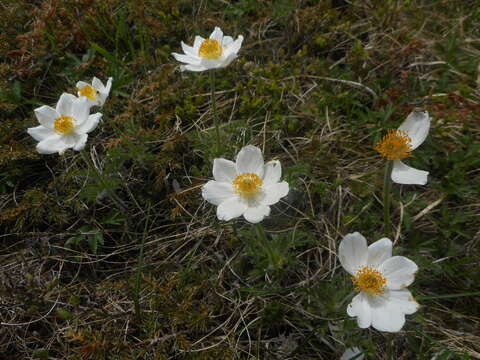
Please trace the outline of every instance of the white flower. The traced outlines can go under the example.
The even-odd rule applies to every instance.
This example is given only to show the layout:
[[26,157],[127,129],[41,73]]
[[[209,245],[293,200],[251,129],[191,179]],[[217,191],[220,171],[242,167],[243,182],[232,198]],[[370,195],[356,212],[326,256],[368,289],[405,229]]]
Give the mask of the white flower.
[[188,65],[181,65],[181,71],[187,70],[199,72],[211,69],[222,68],[227,66],[236,58],[243,41],[243,36],[239,35],[235,41],[231,36],[223,36],[223,31],[218,27],[216,26],[209,39],[205,39],[199,36],[195,37],[194,43],[193,47],[189,46],[182,42],[180,43],[185,54],[172,53],[175,59]]
[[344,353],[340,359],[341,360],[362,360],[365,358],[361,349],[357,347],[350,347],[352,348],[347,348]]
[[403,256],[392,256],[392,242],[387,238],[383,238],[367,247],[367,241],[360,233],[356,232],[347,235],[343,238],[339,246],[339,258],[343,267],[352,277],[352,281],[360,293],[356,295],[348,306],[347,310],[348,316],[356,317],[359,328],[367,328],[371,326],[380,331],[393,332],[400,331],[405,322],[405,314],[413,314],[420,307],[406,288],[414,281],[414,275],[419,268],[414,262]]
[[399,128],[395,130],[390,130],[378,144],[373,148],[389,160],[394,161],[391,176],[392,181],[401,184],[409,184],[426,185],[429,172],[409,167],[400,160],[412,156],[410,153],[423,143],[428,134],[431,120],[427,111],[412,111]]
[[36,147],[37,151],[42,154],[48,154],[57,153],[62,154],[69,148],[79,151],[84,148],[88,137],[87,133],[95,129],[102,115],[101,113],[96,113],[89,116],[90,108],[88,101],[85,97],[78,98],[71,94],[63,93],[58,102],[55,109],[49,106],[42,106],[34,110],[36,117],[41,125],[27,130],[32,137],[39,142]]
[[218,219],[227,221],[243,215],[246,220],[252,223],[257,223],[270,214],[270,205],[277,203],[280,199],[288,194],[289,186],[285,181],[279,182],[281,177],[281,163],[277,160],[273,160],[265,164],[260,148],[249,145],[242,148],[236,159],[236,163],[222,158],[214,159],[213,170],[214,179],[207,182],[202,188],[202,194],[203,198],[217,207],[217,215]]
[[107,84],[105,86],[97,77],[93,77],[91,84],[81,81],[77,82],[76,86],[78,90],[78,96],[80,97],[84,96],[88,99],[88,103],[92,106],[103,106],[110,92],[113,78],[112,77],[108,78]]

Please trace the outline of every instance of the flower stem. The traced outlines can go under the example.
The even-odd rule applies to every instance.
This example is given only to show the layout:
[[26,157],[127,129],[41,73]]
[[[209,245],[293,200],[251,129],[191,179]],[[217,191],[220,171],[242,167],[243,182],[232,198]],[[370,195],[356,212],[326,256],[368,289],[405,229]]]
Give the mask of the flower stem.
[[237,238],[238,240],[238,229],[237,231],[236,223],[234,222],[232,222],[232,226],[233,234],[236,240]]
[[259,223],[258,223],[254,225],[256,236],[257,234],[257,238],[262,246],[263,247],[265,243],[266,237],[265,232],[261,224]]
[[387,360],[394,360],[396,359],[395,354],[395,335],[393,334],[386,334],[386,338],[387,344],[386,343],[387,353]]
[[267,240],[267,237],[264,229],[260,223],[258,223],[254,225],[255,233],[256,233],[257,243],[259,247],[259,251],[261,248],[267,255],[267,259],[268,257],[269,264],[274,265],[275,261],[275,256],[273,252],[272,254],[272,250],[270,244]]
[[214,121],[215,130],[216,134],[216,150],[218,154],[220,151],[220,136],[218,120],[216,105],[215,90],[215,70],[211,70],[210,72],[211,90],[211,95],[212,109]]
[[391,174],[393,166],[393,161],[387,161],[385,169],[384,177],[383,192],[383,196],[384,218],[384,231],[386,237],[390,237],[391,231],[390,211],[391,189],[392,182],[391,178]]

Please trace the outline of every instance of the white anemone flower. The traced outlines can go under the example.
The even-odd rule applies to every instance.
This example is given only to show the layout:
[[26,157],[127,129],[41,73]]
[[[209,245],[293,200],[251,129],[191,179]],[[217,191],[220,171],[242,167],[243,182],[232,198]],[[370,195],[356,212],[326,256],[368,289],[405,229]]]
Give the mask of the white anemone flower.
[[355,296],[347,308],[348,316],[356,317],[359,328],[367,328],[371,326],[380,331],[391,332],[399,332],[405,323],[405,314],[413,314],[418,310],[419,305],[406,288],[414,281],[414,276],[419,268],[414,262],[403,256],[392,256],[392,242],[387,238],[382,238],[367,247],[367,241],[360,233],[357,232],[345,235],[339,246],[339,260],[343,267],[352,277],[352,281],[360,293]]
[[39,142],[36,147],[37,151],[42,154],[49,154],[56,153],[63,154],[67,149],[72,148],[77,151],[82,150],[85,146],[88,137],[88,133],[96,128],[102,115],[101,113],[97,113],[90,115],[90,108],[88,101],[85,97],[78,98],[71,94],[63,93],[58,102],[55,109],[49,106],[44,105],[34,110],[36,117],[41,125],[27,130],[32,137]]
[[277,160],[272,160],[265,164],[261,150],[257,147],[249,145],[242,148],[236,159],[236,163],[222,158],[214,159],[213,170],[214,179],[207,182],[202,188],[202,197],[212,204],[217,206],[217,219],[227,221],[242,215],[249,223],[258,223],[270,214],[270,206],[276,203],[289,192],[289,185],[286,181],[279,182],[281,177],[281,163]]
[[103,106],[110,92],[112,85],[113,78],[109,77],[107,82],[105,86],[97,77],[93,77],[91,84],[81,81],[77,82],[76,86],[78,90],[78,96],[80,97],[84,96],[88,99],[88,103],[92,106]]
[[180,43],[185,54],[172,53],[176,60],[186,64],[180,67],[181,71],[187,70],[199,72],[211,69],[222,68],[226,67],[235,59],[244,39],[240,34],[235,41],[231,36],[224,36],[222,31],[219,27],[215,27],[214,31],[210,35],[209,39],[205,39],[199,36],[195,37],[194,43],[193,47],[189,46],[182,42]]
[[411,152],[421,145],[427,137],[430,127],[431,120],[427,111],[412,111],[398,129],[391,129],[374,148],[384,157],[393,162],[393,166],[391,176],[393,182],[401,184],[411,184],[424,185],[427,183],[427,179],[429,172],[413,168],[406,165],[400,160],[412,156]]
[[364,355],[361,349],[357,347],[350,347],[352,348],[347,348],[340,359],[341,360],[362,360],[364,359]]

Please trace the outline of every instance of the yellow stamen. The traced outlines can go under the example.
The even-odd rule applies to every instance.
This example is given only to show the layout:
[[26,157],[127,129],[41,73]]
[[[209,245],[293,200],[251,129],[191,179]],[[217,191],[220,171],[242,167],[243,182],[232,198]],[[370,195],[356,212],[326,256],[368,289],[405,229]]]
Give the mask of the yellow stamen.
[[205,39],[200,46],[198,52],[199,56],[208,59],[218,59],[222,54],[222,48],[220,44],[217,40],[211,39]]
[[369,266],[365,266],[358,270],[355,275],[352,279],[353,284],[356,286],[357,290],[362,291],[370,295],[379,294],[384,293],[385,290],[384,287],[386,283],[386,278],[377,270]]
[[250,198],[256,196],[260,192],[263,181],[259,176],[254,173],[244,173],[237,176],[233,182],[234,188],[236,193],[244,197]]
[[88,99],[93,101],[96,99],[97,95],[97,90],[90,85],[86,85],[79,90],[79,95],[87,97]]
[[64,135],[66,135],[72,132],[74,128],[74,120],[72,117],[63,115],[54,120],[54,128],[57,133]]
[[380,142],[375,145],[374,149],[380,153],[381,155],[389,160],[398,160],[413,156],[411,154],[412,149],[411,144],[411,140],[405,131],[394,129],[390,129]]

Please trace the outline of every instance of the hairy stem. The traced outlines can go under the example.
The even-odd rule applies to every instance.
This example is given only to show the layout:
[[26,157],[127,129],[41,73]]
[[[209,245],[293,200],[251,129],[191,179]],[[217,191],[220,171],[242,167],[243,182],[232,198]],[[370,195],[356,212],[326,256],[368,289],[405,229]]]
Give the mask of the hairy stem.
[[383,192],[383,196],[384,218],[384,231],[386,237],[390,237],[391,233],[390,207],[391,193],[391,184],[392,186],[391,174],[393,166],[393,161],[387,161],[385,169],[384,177]]
[[396,360],[395,351],[395,335],[393,334],[387,334],[386,337],[387,344],[386,348],[387,352],[387,357],[385,357],[389,360]]
[[218,120],[216,105],[215,91],[215,70],[211,70],[210,72],[211,90],[211,94],[212,110],[213,116],[216,135],[216,150],[218,154],[220,151],[220,134]]

